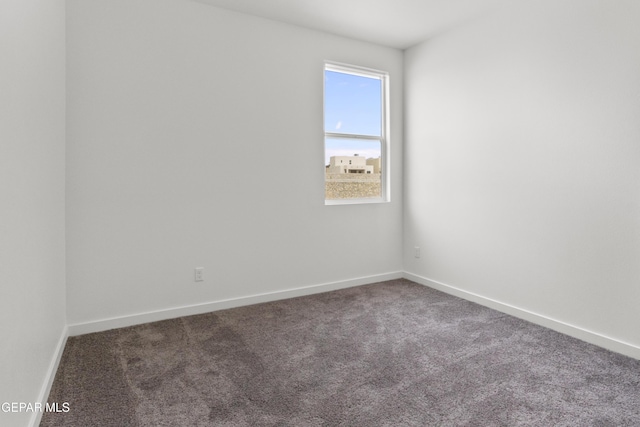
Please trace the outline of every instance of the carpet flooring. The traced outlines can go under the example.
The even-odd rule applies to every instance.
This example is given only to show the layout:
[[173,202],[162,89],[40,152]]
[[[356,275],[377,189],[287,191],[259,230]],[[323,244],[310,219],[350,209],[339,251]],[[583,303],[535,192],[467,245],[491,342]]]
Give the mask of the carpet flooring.
[[40,426],[545,426],[640,426],[640,362],[447,294],[402,279],[320,294],[215,312],[69,338],[48,401],[69,403],[69,413],[45,413]]

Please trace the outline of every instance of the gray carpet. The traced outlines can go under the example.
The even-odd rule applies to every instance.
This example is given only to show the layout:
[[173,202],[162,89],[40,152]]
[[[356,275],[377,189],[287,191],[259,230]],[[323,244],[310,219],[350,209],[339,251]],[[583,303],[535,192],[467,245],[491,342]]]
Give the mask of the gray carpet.
[[70,403],[70,413],[45,413],[41,426],[543,426],[640,426],[640,362],[498,312],[402,279],[366,286],[69,338],[48,401]]

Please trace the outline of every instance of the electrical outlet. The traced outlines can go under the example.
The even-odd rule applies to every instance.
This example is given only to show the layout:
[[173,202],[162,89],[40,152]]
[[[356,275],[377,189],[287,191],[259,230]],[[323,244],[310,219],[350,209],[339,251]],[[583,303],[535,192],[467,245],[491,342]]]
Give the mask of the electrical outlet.
[[415,246],[414,250],[414,254],[415,258],[420,258],[421,254],[420,248],[419,246]]
[[198,282],[204,280],[204,268],[202,267],[196,267],[195,270],[194,281]]

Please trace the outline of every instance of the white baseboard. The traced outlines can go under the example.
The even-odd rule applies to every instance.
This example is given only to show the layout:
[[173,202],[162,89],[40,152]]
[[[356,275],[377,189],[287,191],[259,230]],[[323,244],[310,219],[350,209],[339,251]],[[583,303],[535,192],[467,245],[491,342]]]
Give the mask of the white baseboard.
[[[49,396],[50,391],[58,369],[68,336],[68,328],[66,325],[62,332],[46,373],[43,385],[36,401],[42,403],[43,407]],[[39,427],[43,413],[38,411],[34,411],[31,417],[29,424],[30,427]]]
[[434,289],[459,297],[516,317],[529,321],[533,323],[556,331],[612,351],[640,360],[640,347],[576,326],[542,315],[498,301],[470,292],[455,287],[447,284],[430,279],[408,272],[404,272],[404,278]]
[[470,292],[413,273],[398,271],[352,279],[259,294],[161,310],[68,325],[54,360],[48,380],[47,388],[43,388],[42,395],[47,397],[67,336],[74,336],[185,316],[194,315],[243,306],[309,295],[400,278],[404,278],[420,284],[479,304],[522,319],[627,356],[640,360],[640,347],[524,309]]
[[89,322],[68,325],[68,335],[73,336],[119,328],[185,316],[201,314],[225,309],[309,295],[347,288],[384,281],[402,278],[404,273],[402,271],[388,273],[322,284],[314,285],[279,291],[257,294],[249,296],[216,301],[188,306],[179,307],[112,318]]

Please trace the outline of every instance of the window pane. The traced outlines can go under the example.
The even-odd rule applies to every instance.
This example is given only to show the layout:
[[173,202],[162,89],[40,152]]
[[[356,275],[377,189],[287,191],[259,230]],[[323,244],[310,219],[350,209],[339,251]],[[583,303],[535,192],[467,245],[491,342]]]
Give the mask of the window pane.
[[325,70],[325,132],[329,132],[381,136],[382,79],[361,76],[333,71]]
[[379,198],[382,194],[381,187],[381,142],[377,140],[370,140],[325,138],[325,199]]

